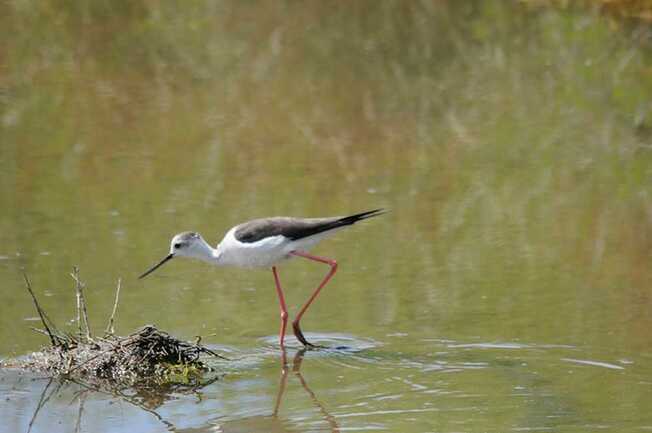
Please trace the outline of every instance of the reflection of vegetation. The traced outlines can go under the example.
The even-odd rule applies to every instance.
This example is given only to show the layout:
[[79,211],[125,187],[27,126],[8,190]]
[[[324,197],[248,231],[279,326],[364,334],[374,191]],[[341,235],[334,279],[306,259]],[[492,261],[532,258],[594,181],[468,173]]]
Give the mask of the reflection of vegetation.
[[[606,347],[629,354],[644,353],[649,348],[652,233],[650,183],[652,172],[652,81],[649,29],[621,25],[589,8],[536,8],[499,0],[452,2],[228,2],[4,2],[0,8],[0,108],[1,112],[0,188],[7,203],[0,221],[0,239],[8,252],[17,251],[54,286],[61,286],[56,270],[77,262],[92,275],[136,274],[162,247],[169,234],[186,228],[216,233],[238,221],[267,214],[318,215],[385,205],[392,209],[386,232],[360,230],[357,243],[331,242],[329,251],[347,261],[328,295],[339,301],[314,313],[321,329],[347,329],[361,335],[383,335],[388,329],[405,327],[411,337],[436,332],[498,340],[522,339]],[[189,335],[203,319],[210,326],[232,325],[226,339],[266,332],[277,321],[273,315],[251,315],[273,301],[273,290],[264,276],[192,271],[179,265],[183,278],[164,278],[128,295],[148,302],[148,313]],[[639,388],[623,390],[623,382],[610,378],[599,395],[623,395],[623,407],[641,408]],[[588,391],[575,399],[591,401],[595,413],[620,411]],[[124,310],[121,323],[134,325],[141,322],[141,309]],[[0,333],[17,332],[11,314],[0,317]],[[288,287],[304,287],[301,274],[288,280]],[[2,267],[7,285],[16,278]],[[569,379],[569,393],[583,387]]]
[[524,3],[544,5],[553,5],[564,8],[581,6],[597,8],[618,17],[634,18],[648,22],[652,21],[652,3],[648,0],[591,0],[579,1],[557,0],[520,0]]

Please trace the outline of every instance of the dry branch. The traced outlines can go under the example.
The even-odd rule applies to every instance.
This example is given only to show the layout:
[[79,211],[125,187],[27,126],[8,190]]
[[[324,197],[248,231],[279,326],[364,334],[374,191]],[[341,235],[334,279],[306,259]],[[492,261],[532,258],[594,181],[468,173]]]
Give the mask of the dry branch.
[[121,287],[121,280],[119,277],[117,284],[116,292],[115,297],[113,308],[105,331],[105,335],[114,335],[114,317],[116,313],[119,300],[119,296]]
[[55,335],[50,328],[48,322],[50,321],[46,319],[47,317],[44,311],[40,306],[37,299],[32,290],[30,281],[27,274],[23,273],[24,278],[26,285],[26,287],[32,299],[46,332],[50,339],[52,346],[57,347],[59,343]]
[[[82,333],[82,328],[86,329],[85,330],[86,339],[91,340],[91,334],[86,305],[83,289],[86,287],[81,281],[79,275],[79,270],[77,267],[73,267],[73,272],[70,274],[75,282],[75,288],[77,300],[77,318],[79,329],[79,335],[81,339]],[[81,319],[83,318],[83,325]]]

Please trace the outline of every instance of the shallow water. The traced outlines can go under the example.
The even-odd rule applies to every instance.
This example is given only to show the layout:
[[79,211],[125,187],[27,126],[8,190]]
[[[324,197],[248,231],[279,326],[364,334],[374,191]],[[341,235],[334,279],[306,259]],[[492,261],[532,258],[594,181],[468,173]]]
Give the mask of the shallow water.
[[[77,424],[92,431],[121,431],[128,427],[132,431],[349,431],[589,431],[593,430],[636,431],[649,422],[649,415],[640,411],[640,396],[619,389],[626,381],[647,389],[651,372],[649,355],[635,360],[622,358],[611,352],[596,353],[591,349],[562,345],[541,345],[510,342],[467,342],[427,339],[408,342],[402,339],[384,342],[357,341],[349,336],[310,335],[318,341],[347,347],[309,352],[290,350],[286,353],[287,368],[283,369],[283,354],[268,345],[249,351],[226,350],[232,359],[222,379],[196,392],[129,395],[119,398],[88,391],[75,383],[57,388],[39,375],[3,373],[0,384],[8,403],[3,410],[17,432],[23,430],[33,417],[40,395],[54,394],[33,419],[33,431],[72,431]],[[596,413],[591,409],[605,403],[610,412]],[[613,422],[616,413],[624,417]]]
[[[76,264],[86,282],[91,324],[98,331],[106,326],[118,277],[123,280],[116,330],[123,335],[148,322],[189,341],[201,334],[203,342],[235,359],[222,379],[196,392],[111,396],[13,371],[0,371],[0,431],[64,432],[166,431],[227,432],[399,431],[403,432],[652,431],[651,297],[652,277],[652,95],[650,31],[591,10],[540,8],[505,1],[459,2],[254,3],[244,2],[115,3],[99,1],[88,4],[4,4],[0,9],[0,192],[0,280],[4,301],[0,307],[0,357],[21,356],[47,342],[28,328],[39,325],[22,280],[26,271],[45,309],[62,329],[75,331],[74,295],[69,272]],[[284,356],[277,346],[278,310],[271,272],[208,267],[205,263],[176,260],[141,282],[136,277],[166,253],[172,234],[195,229],[214,245],[234,223],[266,215],[322,216],[350,213],[379,207],[391,210],[322,242],[313,253],[338,259],[340,269],[302,321],[306,335],[329,348],[301,353],[293,344]],[[279,268],[292,316],[325,273],[325,266],[295,259]]]

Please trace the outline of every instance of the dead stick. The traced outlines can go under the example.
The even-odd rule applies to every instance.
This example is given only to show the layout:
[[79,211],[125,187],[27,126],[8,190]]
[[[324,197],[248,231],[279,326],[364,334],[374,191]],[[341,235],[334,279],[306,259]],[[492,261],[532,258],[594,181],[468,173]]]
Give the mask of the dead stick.
[[49,336],[49,333],[47,331],[34,327],[30,327],[30,329],[34,331],[43,335]]
[[[81,310],[81,295],[78,282],[75,280],[76,303],[77,311],[78,336],[79,336],[80,341],[82,338],[82,333]],[[77,269],[73,267],[73,272]],[[74,274],[70,274],[72,275],[74,280]]]
[[[86,337],[87,341],[91,341],[91,334],[90,327],[88,319],[88,315],[86,306],[85,297],[83,293],[84,285],[79,278],[79,269],[74,266],[72,276],[76,283],[76,288],[78,299],[78,318],[79,316],[79,306],[81,303],[81,310],[83,314],[83,319],[86,330]],[[80,324],[80,338],[81,336],[81,322]]]
[[58,346],[57,341],[55,337],[49,327],[45,318],[44,313],[39,304],[32,290],[31,285],[26,273],[23,273],[24,278],[26,283],[27,290],[28,290],[31,296],[38,313],[50,339],[52,346]]
[[86,337],[87,341],[90,341],[91,337],[90,329],[84,292],[85,285],[81,281],[79,275],[79,268],[75,267],[74,269],[76,282],[79,286],[79,294],[80,292],[82,311],[83,315],[84,325],[86,329]]
[[114,316],[115,316],[119,300],[119,296],[121,287],[121,280],[119,277],[116,290],[115,299],[113,307],[106,330],[105,331],[105,335],[110,334],[108,335],[113,335],[114,333]]

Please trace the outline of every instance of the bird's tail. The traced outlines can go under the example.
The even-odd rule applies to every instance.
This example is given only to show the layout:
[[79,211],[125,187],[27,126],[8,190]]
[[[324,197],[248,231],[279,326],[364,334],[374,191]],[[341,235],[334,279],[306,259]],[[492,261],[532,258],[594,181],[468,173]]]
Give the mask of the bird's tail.
[[290,233],[286,234],[286,236],[293,240],[304,238],[332,230],[353,224],[361,220],[373,217],[381,214],[385,212],[384,209],[376,209],[374,210],[368,211],[344,217],[324,218],[305,220],[305,226],[298,228]]
[[387,210],[380,208],[360,213],[344,217],[339,219],[334,222],[338,226],[351,225],[361,220],[384,214]]
[[359,221],[376,216],[383,214],[385,210],[380,208],[348,216],[335,219],[319,227],[319,232],[329,231],[330,230],[354,224]]

